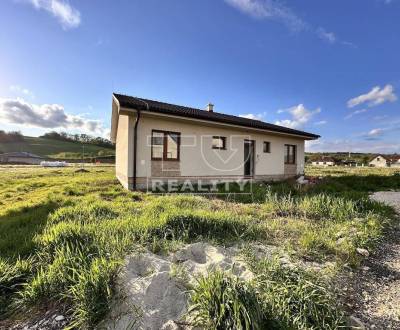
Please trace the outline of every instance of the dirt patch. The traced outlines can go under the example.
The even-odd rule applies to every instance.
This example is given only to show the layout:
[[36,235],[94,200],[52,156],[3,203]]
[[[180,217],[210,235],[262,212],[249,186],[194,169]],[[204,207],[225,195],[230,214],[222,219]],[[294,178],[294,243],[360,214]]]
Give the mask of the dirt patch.
[[[218,269],[231,272],[243,280],[249,280],[253,278],[253,274],[248,269],[240,257],[240,247],[223,248],[200,242],[188,245],[171,255],[164,257],[148,252],[142,254],[129,256],[126,260],[126,264],[118,281],[120,289],[119,297],[108,320],[100,328],[115,329],[125,329],[130,327],[144,329],[174,329],[187,312],[190,288],[196,284],[196,280],[200,275],[205,275],[210,271]],[[275,247],[256,247],[263,256],[267,256],[275,251]]]
[[[353,310],[355,316],[361,320],[368,329],[400,329],[400,227],[398,222],[389,231],[382,242],[378,246],[377,250],[361,265],[360,270],[353,274],[351,284],[348,295],[349,299],[348,304]],[[400,192],[379,192],[372,195],[371,198],[378,201],[386,203],[394,207],[400,216]]]
[[91,172],[85,169],[82,168],[80,169],[75,170],[75,173],[86,173]]

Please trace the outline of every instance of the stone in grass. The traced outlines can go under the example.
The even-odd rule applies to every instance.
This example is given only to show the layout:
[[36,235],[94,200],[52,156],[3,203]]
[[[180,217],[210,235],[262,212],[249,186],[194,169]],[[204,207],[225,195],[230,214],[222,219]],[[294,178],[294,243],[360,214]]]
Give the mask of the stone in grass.
[[348,319],[348,327],[351,329],[364,330],[366,329],[365,325],[361,322],[362,321],[353,315],[351,315]]
[[365,257],[368,257],[369,255],[369,254],[368,250],[361,248],[356,248],[357,253]]
[[337,240],[336,244],[339,245],[343,244],[346,240],[346,237],[341,237]]
[[55,317],[55,321],[60,322],[64,320],[66,318],[62,315],[59,315]]

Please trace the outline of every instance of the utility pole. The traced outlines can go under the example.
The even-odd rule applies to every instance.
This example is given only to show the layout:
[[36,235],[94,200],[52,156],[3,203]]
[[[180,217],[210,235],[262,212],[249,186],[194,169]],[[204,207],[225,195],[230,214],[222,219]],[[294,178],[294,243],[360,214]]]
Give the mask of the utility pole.
[[85,153],[84,147],[84,143],[82,146],[82,166],[81,166],[83,170],[84,166],[84,151]]

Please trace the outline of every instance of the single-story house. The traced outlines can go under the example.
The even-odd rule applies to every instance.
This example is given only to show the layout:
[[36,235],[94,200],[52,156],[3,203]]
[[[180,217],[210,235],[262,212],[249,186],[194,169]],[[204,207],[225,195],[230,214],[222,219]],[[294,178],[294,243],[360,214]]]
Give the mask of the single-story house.
[[10,152],[6,153],[0,154],[0,163],[17,164],[22,164],[39,165],[42,160],[43,162],[44,158],[43,157],[27,152]]
[[180,182],[191,180],[199,180],[211,182],[216,179],[229,181],[237,179],[276,180],[297,176],[304,173],[304,149],[305,141],[319,139],[318,135],[255,120],[214,112],[212,103],[204,110],[117,94],[112,94],[112,112],[111,139],[116,145],[116,175],[123,186],[129,189],[147,189],[150,180],[160,179],[166,182],[170,179],[175,179]]
[[372,158],[369,163],[370,168],[371,167],[400,167],[400,155],[394,154],[396,155],[377,155]]
[[333,166],[336,164],[336,160],[332,157],[328,156],[322,156],[316,159],[312,160],[311,164],[314,166]]

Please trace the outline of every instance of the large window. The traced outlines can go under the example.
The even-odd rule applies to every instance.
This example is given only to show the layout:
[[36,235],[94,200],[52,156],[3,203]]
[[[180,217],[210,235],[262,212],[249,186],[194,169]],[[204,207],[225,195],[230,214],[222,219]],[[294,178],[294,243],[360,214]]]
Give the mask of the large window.
[[268,153],[272,152],[270,150],[270,142],[266,141],[264,141],[263,146],[263,151],[264,153]]
[[225,150],[226,148],[226,137],[218,136],[213,136],[212,141],[212,149],[218,149]]
[[285,164],[296,164],[296,146],[294,145],[285,145],[285,153],[284,160]]
[[180,133],[163,131],[153,130],[152,133],[152,140],[151,138],[152,144],[152,160],[179,160],[180,152]]

